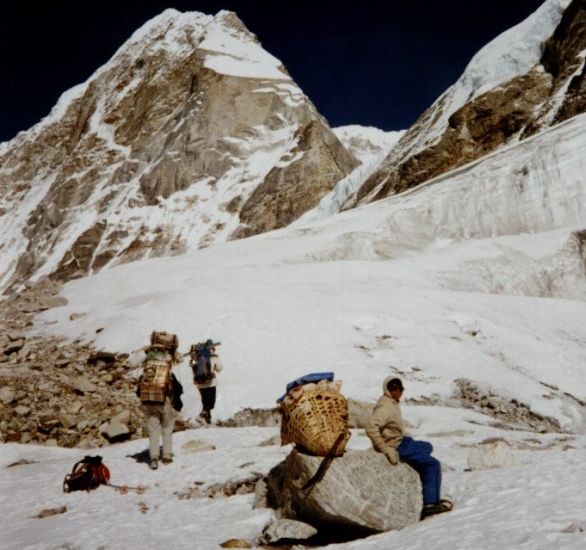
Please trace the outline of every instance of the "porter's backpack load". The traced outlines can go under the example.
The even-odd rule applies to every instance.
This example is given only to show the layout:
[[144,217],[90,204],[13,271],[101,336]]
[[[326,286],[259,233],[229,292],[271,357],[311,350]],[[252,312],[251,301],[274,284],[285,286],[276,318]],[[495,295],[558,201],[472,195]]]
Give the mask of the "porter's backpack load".
[[139,389],[138,393],[142,403],[164,403],[166,397],[172,394],[171,380],[172,358],[171,353],[164,352],[148,351],[146,360],[143,364],[143,374],[139,383]]
[[214,342],[210,338],[204,343],[191,344],[190,353],[191,358],[190,363],[193,372],[194,382],[198,384],[205,384],[215,378],[215,374],[212,365],[211,359],[214,354],[210,348],[220,345],[220,342]]
[[152,346],[159,346],[163,347],[172,351],[176,351],[178,347],[178,338],[176,334],[169,333],[162,331],[153,331],[151,335],[150,341]]
[[341,383],[335,383],[331,380],[324,379],[319,382],[306,384],[304,389],[298,386],[291,388],[290,393],[296,394],[289,399],[289,394],[282,400],[280,409],[281,415],[281,444],[293,443],[305,451],[318,456],[342,456],[347,442],[350,436],[350,431],[348,427],[348,402],[338,389]]
[[82,490],[89,491],[95,489],[102,484],[107,484],[110,478],[110,474],[109,470],[102,462],[102,456],[87,456],[75,464],[71,473],[66,476],[64,480],[63,487],[64,492],[68,493],[74,491]]
[[201,384],[211,381],[214,377],[211,362],[211,351],[203,344],[194,344],[191,349],[191,365],[194,377],[194,382]]

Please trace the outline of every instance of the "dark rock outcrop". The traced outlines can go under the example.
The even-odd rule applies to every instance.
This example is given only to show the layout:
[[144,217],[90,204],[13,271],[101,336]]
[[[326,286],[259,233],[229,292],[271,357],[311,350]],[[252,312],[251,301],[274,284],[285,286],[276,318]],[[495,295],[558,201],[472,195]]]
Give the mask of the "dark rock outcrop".
[[[455,110],[451,111],[455,96],[462,92],[464,84],[459,81],[435,102],[406,133],[379,167],[346,202],[345,209],[397,194],[479,158],[515,140],[524,139],[544,129],[586,111],[583,52],[586,48],[586,3],[582,0],[573,0],[564,12],[558,25],[544,45],[542,56],[532,68],[471,97]],[[443,125],[446,116],[447,124]]]

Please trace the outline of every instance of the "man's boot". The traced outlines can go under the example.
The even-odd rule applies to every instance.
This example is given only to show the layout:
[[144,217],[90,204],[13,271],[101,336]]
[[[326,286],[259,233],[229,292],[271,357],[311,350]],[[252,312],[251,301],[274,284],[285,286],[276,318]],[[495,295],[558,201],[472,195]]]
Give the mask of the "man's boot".
[[453,501],[448,498],[444,498],[439,502],[435,504],[428,504],[423,507],[421,514],[421,519],[425,519],[427,517],[438,514],[451,511],[453,507]]

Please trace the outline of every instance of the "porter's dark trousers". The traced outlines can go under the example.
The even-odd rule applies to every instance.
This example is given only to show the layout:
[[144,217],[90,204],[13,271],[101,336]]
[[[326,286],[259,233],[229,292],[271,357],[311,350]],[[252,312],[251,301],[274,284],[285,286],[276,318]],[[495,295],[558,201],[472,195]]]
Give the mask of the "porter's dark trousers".
[[211,411],[215,406],[216,398],[216,386],[204,388],[199,388],[200,393],[202,402],[202,411],[210,415]]

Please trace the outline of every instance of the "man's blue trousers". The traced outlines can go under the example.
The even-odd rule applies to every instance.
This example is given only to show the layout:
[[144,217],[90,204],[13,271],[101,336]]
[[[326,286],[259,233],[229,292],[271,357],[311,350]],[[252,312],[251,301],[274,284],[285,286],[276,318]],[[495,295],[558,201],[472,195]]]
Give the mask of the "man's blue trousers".
[[431,455],[433,448],[429,442],[421,441],[417,441],[410,437],[404,437],[397,449],[400,459],[408,464],[416,470],[420,477],[423,489],[423,504],[436,504],[440,502],[441,486],[441,463]]

